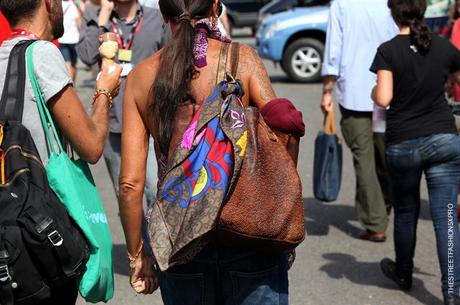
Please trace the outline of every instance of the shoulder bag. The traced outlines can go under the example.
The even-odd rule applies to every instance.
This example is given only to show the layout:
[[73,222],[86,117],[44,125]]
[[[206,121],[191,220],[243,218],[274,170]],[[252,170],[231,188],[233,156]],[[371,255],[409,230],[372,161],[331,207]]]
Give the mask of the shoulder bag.
[[64,149],[50,113],[44,100],[35,74],[32,54],[35,43],[28,49],[27,58],[27,65],[38,108],[51,153],[46,168],[50,185],[60,200],[67,208],[69,213],[80,227],[87,239],[90,247],[90,256],[86,266],[86,270],[80,282],[80,294],[89,302],[95,303],[102,301],[107,302],[113,297],[114,285],[112,259],[112,241],[107,219],[101,199],[87,163],[81,159],[75,160],[67,155]]

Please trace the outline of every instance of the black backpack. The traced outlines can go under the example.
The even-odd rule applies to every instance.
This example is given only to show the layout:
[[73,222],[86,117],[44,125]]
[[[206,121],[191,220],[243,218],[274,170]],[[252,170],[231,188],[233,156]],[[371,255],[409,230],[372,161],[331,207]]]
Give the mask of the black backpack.
[[20,41],[11,51],[2,96],[0,102],[0,305],[21,305],[36,304],[50,297],[50,288],[59,289],[59,285],[69,284],[83,273],[89,256],[89,250],[86,240],[78,227],[68,214],[66,208],[62,205],[49,185],[46,173],[29,130],[21,124],[23,111],[26,74],[25,54],[27,48],[33,41]]

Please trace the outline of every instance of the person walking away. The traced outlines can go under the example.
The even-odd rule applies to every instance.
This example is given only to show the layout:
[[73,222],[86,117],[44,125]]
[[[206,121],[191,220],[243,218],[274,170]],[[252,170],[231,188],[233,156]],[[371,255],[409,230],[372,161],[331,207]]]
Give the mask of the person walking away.
[[[142,249],[141,233],[142,201],[143,183],[145,178],[148,134],[153,135],[160,168],[160,186],[176,147],[190,147],[194,140],[188,136],[194,134],[187,131],[195,126],[192,120],[200,111],[207,111],[205,100],[212,100],[212,92],[221,88],[215,85],[223,80],[225,71],[231,71],[231,60],[225,61],[227,57],[226,48],[230,48],[228,57],[239,56],[238,67],[235,78],[240,79],[245,94],[241,100],[243,106],[253,105],[262,110],[276,97],[263,63],[251,47],[241,44],[239,53],[235,53],[234,44],[229,46],[229,40],[221,35],[217,28],[217,14],[219,5],[217,0],[159,0],[161,11],[173,34],[171,39],[163,49],[136,67],[128,78],[124,101],[122,148],[122,167],[120,179],[120,212],[128,249],[131,270],[130,283],[137,293],[151,293],[160,285],[163,302],[167,305],[180,304],[185,305],[202,303],[211,304],[256,304],[261,305],[288,304],[287,258],[285,254],[273,254],[211,242],[194,255],[183,257],[182,263],[158,272],[159,281],[154,271],[153,258],[146,256]],[[298,134],[304,126],[299,112],[293,106],[282,110],[282,117],[291,121],[295,127],[289,133]],[[178,216],[178,225],[173,230],[194,227],[192,222],[181,223]],[[245,118],[233,113],[237,127]],[[220,151],[222,161],[231,162],[225,151]],[[201,34],[199,39],[194,39],[197,31]],[[150,222],[160,221],[151,216]],[[197,202],[205,206],[210,206],[205,202]]]
[[377,242],[382,242],[386,240],[385,232],[388,224],[388,212],[391,208],[389,182],[386,174],[385,163],[382,159],[384,142],[382,133],[373,133],[372,126],[372,119],[373,105],[370,95],[375,78],[367,69],[372,61],[372,56],[379,44],[397,35],[397,29],[391,17],[385,0],[370,1],[364,0],[337,0],[332,3],[329,18],[326,45],[322,70],[323,80],[323,93],[321,101],[321,108],[324,112],[333,107],[333,90],[337,83],[337,96],[342,117],[340,124],[345,141],[353,155],[353,161],[356,177],[356,183],[355,206],[358,219],[365,230],[358,236],[362,239]]
[[[16,1],[0,0],[0,10],[5,16],[12,28],[12,34],[0,47],[0,88],[3,88],[10,52],[17,43],[28,39],[39,40],[35,48],[33,54],[37,79],[54,121],[59,127],[63,135],[81,158],[91,163],[96,163],[102,154],[109,126],[109,120],[110,94],[116,95],[119,84],[120,67],[116,65],[112,73],[108,73],[108,67],[104,66],[96,85],[96,91],[100,94],[93,101],[91,115],[87,114],[83,105],[74,89],[72,80],[66,68],[65,63],[57,47],[51,41],[63,36],[63,14],[61,0],[20,0]],[[27,75],[24,96],[23,125],[30,131],[40,156],[42,163],[46,164],[48,160],[48,147],[43,128],[37,127],[42,125],[29,77]],[[55,287],[51,289],[51,297],[42,304],[50,305],[68,305],[75,304],[78,291],[77,283],[61,287]]]
[[82,17],[84,9],[84,3],[79,1],[78,3],[74,0],[62,0],[62,3],[64,15],[64,32],[63,36],[59,40],[59,47],[62,54],[66,63],[67,68],[74,82],[76,79],[76,69],[77,59],[78,59],[75,47],[79,40],[79,31],[81,27]]
[[455,82],[460,83],[460,52],[449,41],[431,33],[424,23],[424,15],[427,7],[425,0],[390,0],[388,4],[392,15],[400,30],[400,34],[379,47],[371,69],[377,76],[377,84],[373,90],[372,97],[376,104],[382,107],[390,106],[387,117],[386,154],[393,187],[394,223],[394,241],[396,261],[386,258],[381,261],[380,265],[384,275],[398,284],[401,289],[411,290],[416,240],[417,223],[420,211],[420,181],[423,173],[427,181],[430,208],[435,231],[438,257],[441,271],[442,291],[445,305],[460,305],[459,291],[460,285],[460,236],[457,213],[457,194],[460,181],[460,139],[454,121],[453,115],[445,96],[445,86],[450,73],[454,73]]
[[[126,78],[129,72],[140,62],[156,52],[161,48],[169,37],[169,30],[163,26],[164,21],[159,10],[139,5],[136,0],[100,0],[100,10],[89,10],[85,13],[80,36],[80,40],[77,46],[77,54],[85,64],[92,65],[100,62],[101,58],[99,54],[99,35],[105,32],[113,32],[117,34],[119,47],[120,50],[116,59],[123,67],[120,94],[113,101],[113,106],[110,111],[110,126],[108,139],[104,152],[104,156],[117,195],[120,169],[121,155],[122,109],[122,99],[126,84]],[[146,198],[148,206],[155,201],[155,190],[157,178],[157,166],[155,160],[154,144],[150,145],[146,187]]]

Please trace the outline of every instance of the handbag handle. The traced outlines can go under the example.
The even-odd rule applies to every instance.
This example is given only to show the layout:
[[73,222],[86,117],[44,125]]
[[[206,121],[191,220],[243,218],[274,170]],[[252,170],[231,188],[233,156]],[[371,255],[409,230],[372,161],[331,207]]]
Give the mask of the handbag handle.
[[332,108],[326,112],[324,120],[323,131],[324,133],[333,135],[337,133],[337,130],[336,125],[334,112]]
[[33,51],[38,41],[32,44],[27,50],[27,68],[34,94],[40,117],[42,124],[51,152],[51,153],[55,154],[57,153],[51,137],[50,128],[60,152],[64,151],[51,115],[45,102],[35,73],[33,59]]

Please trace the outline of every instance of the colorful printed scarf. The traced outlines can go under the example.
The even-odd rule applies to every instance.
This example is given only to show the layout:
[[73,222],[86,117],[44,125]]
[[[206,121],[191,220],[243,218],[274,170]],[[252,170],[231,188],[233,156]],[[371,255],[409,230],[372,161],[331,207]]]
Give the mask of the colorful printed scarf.
[[247,137],[246,124],[243,105],[240,100],[243,93],[240,83],[234,80],[223,82],[216,86],[213,91],[193,117],[189,126],[183,135],[181,142],[168,162],[164,177],[158,191],[156,203],[149,212],[149,232],[154,255],[161,270],[165,270],[174,265],[187,262],[201,250],[207,241],[204,237],[214,228],[220,212],[229,190],[235,181],[235,173],[239,172],[245,152]]

